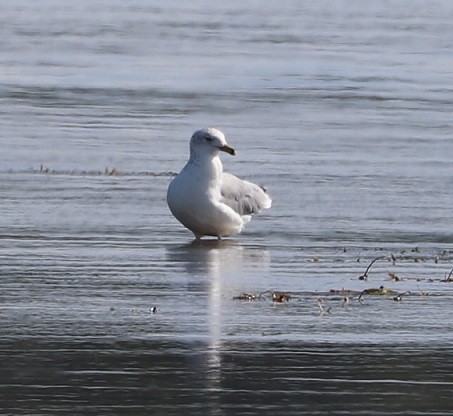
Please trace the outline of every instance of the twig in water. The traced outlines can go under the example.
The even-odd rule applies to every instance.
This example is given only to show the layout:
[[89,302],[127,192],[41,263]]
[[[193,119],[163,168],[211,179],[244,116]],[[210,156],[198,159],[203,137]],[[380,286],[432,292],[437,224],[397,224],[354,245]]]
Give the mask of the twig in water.
[[325,311],[322,305],[322,302],[326,302],[327,301],[323,298],[319,298],[315,300],[320,310],[320,315],[323,315],[325,313],[331,314],[331,309],[330,307],[326,310]]
[[417,286],[418,288],[421,296],[426,296],[429,294],[426,292],[422,291],[418,285]]
[[411,292],[407,291],[406,292],[398,294],[397,296],[392,299],[397,302],[401,302],[403,298],[403,297],[405,294],[409,294]]
[[389,272],[388,275],[389,275],[389,279],[396,282],[400,281],[400,278],[394,273],[393,272]]
[[440,281],[445,282],[453,282],[452,273],[453,275],[453,268],[448,275],[448,276],[447,278],[447,273],[445,273],[445,278],[442,280]]
[[367,280],[368,276],[368,273],[373,264],[377,261],[381,259],[385,258],[385,256],[379,256],[371,261],[371,262],[368,266],[364,274],[360,276],[359,275],[359,280]]

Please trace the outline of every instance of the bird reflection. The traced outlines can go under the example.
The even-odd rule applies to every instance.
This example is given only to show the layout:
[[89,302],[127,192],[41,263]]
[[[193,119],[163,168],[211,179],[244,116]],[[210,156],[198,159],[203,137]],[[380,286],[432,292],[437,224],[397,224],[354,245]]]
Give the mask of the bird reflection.
[[214,274],[214,267],[220,267],[213,263],[224,261],[224,266],[228,267],[228,261],[227,257],[231,256],[232,252],[238,252],[242,251],[242,246],[240,242],[232,240],[207,239],[205,240],[195,240],[188,244],[172,247],[167,250],[167,259],[171,262],[178,263],[182,263],[188,273],[192,274],[197,273],[210,275]]
[[231,318],[229,312],[231,305],[228,305],[235,293],[243,291],[244,281],[249,278],[253,281],[255,273],[265,273],[269,266],[269,254],[267,248],[252,246],[244,246],[238,241],[229,239],[225,240],[196,240],[189,244],[172,247],[167,250],[167,260],[172,263],[179,263],[187,273],[189,281],[196,282],[199,291],[201,282],[204,286],[202,290],[207,294],[207,307],[206,314],[208,322],[207,330],[209,335],[205,353],[206,377],[207,389],[213,394],[221,389],[222,353],[225,348],[224,344],[225,336],[224,326],[226,325],[227,318]]

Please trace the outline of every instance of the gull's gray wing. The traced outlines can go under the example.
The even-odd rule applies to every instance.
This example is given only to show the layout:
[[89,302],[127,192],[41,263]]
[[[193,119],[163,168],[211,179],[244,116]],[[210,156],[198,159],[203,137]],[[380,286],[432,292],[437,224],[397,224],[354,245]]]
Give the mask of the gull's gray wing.
[[222,198],[221,202],[227,205],[241,216],[254,214],[259,212],[263,209],[270,208],[272,201],[265,189],[248,181],[242,180],[231,174],[227,173],[222,173],[222,179],[221,192]]

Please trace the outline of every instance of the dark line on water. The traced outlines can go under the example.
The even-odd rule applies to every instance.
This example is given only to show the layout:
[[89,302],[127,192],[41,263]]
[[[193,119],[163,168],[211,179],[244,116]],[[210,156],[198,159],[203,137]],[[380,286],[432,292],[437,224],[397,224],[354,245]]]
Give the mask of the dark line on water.
[[105,169],[94,170],[72,169],[73,170],[57,169],[51,169],[42,165],[39,169],[34,168],[21,170],[10,169],[6,170],[0,170],[0,174],[8,174],[12,175],[23,174],[27,174],[36,175],[34,174],[47,175],[84,176],[140,176],[163,177],[172,177],[177,175],[177,173],[169,171],[162,172],[144,171],[121,171],[115,168],[106,167]]

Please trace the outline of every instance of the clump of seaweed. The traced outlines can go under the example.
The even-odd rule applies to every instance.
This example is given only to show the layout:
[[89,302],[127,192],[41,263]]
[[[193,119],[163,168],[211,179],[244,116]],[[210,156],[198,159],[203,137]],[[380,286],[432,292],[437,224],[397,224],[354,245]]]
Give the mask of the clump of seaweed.
[[359,300],[361,299],[363,295],[380,295],[378,296],[393,295],[398,293],[390,289],[385,288],[382,284],[379,288],[371,288],[363,290],[359,296],[358,299]]
[[[377,287],[370,287],[363,290],[356,290],[345,287],[339,288],[332,288],[326,292],[292,292],[292,293],[268,290],[257,294],[245,292],[232,298],[241,301],[267,301],[271,303],[285,303],[295,299],[294,305],[300,310],[309,310],[315,308],[319,310],[320,315],[331,315],[335,312],[339,313],[346,308],[365,307],[365,297],[377,298],[382,297],[401,304],[407,297],[428,296],[428,293],[420,289],[413,291],[405,291],[395,290],[382,285]],[[373,258],[367,266],[363,274],[359,275],[359,280],[367,281],[370,275],[370,271],[376,262],[384,259],[394,265],[398,261],[420,262],[433,261],[437,263],[450,260],[451,251],[445,250],[434,257],[422,256],[418,246],[411,249],[403,250],[397,255],[392,254],[388,256],[383,255]],[[398,283],[413,281],[438,282],[453,283],[453,268],[445,273],[444,278],[438,277],[402,276],[392,271],[387,271],[387,281]],[[315,263],[320,260],[314,257],[311,261]]]
[[356,294],[359,292],[348,289],[343,288],[339,290],[337,289],[330,289],[329,293],[332,295],[347,295]]
[[237,296],[233,297],[233,300],[249,301],[264,300],[269,299],[273,302],[281,303],[289,301],[293,296],[289,294],[284,292],[276,292],[269,290],[261,293],[257,295],[258,294],[243,293]]
[[249,301],[262,300],[261,295],[260,295],[245,293],[240,294],[240,295],[233,297],[233,300]]

